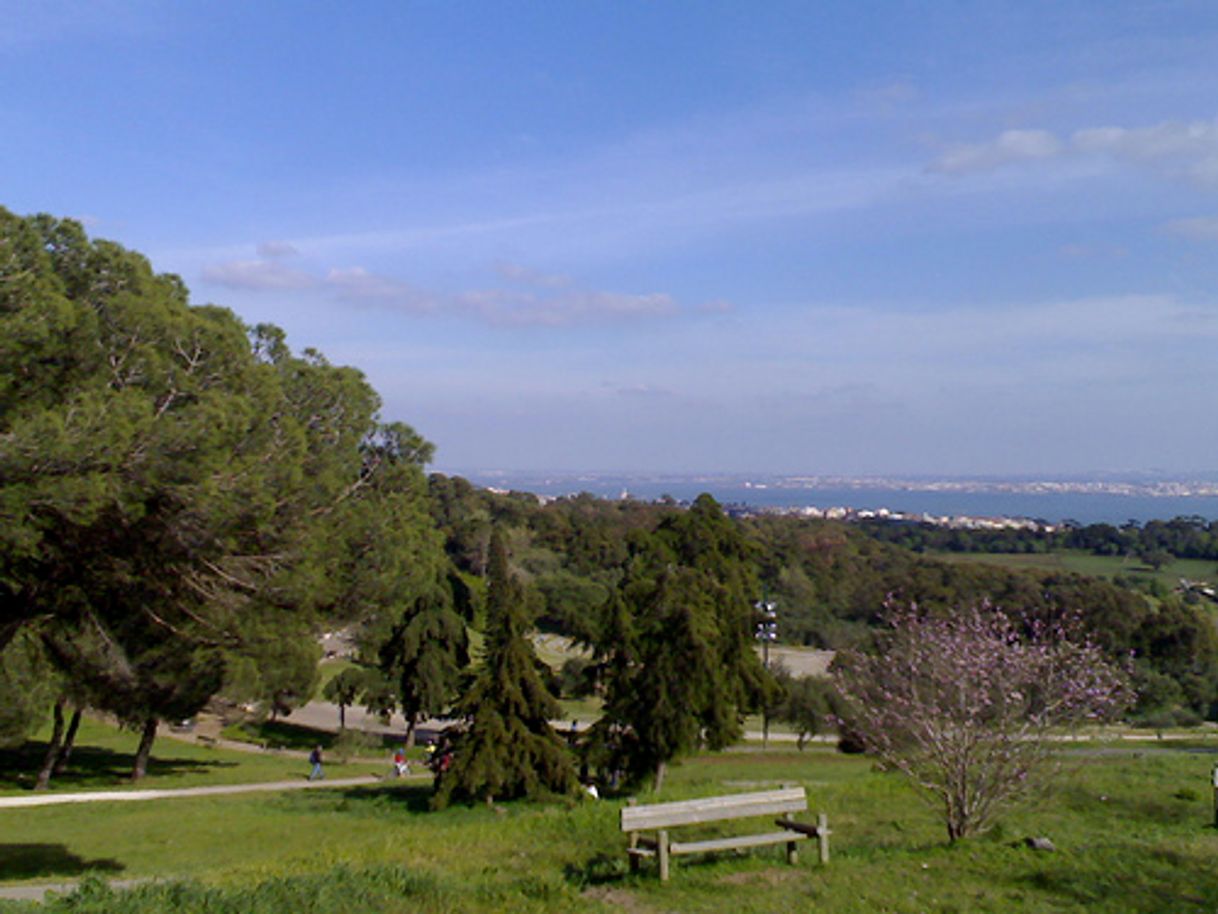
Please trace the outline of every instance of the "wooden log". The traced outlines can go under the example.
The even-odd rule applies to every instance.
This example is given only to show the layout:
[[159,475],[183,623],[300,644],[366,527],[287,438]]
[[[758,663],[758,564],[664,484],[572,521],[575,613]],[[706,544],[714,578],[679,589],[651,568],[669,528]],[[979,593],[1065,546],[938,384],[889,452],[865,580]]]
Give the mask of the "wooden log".
[[669,836],[667,830],[660,830],[657,835],[658,841],[659,874],[661,882],[666,882],[669,878]]

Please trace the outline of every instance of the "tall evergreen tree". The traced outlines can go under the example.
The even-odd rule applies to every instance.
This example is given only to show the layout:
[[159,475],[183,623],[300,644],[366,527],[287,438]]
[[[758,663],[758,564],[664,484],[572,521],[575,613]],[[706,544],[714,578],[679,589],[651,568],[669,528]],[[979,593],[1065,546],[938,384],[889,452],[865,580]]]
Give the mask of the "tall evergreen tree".
[[510,569],[502,535],[496,530],[489,545],[487,616],[484,651],[473,685],[457,707],[466,724],[455,740],[452,765],[440,777],[433,803],[439,809],[456,799],[485,801],[551,792],[568,792],[576,784],[571,754],[548,722],[560,712],[539,673],[539,662],[528,636],[530,625],[523,586]]
[[406,607],[388,639],[382,645],[379,652],[382,672],[397,685],[398,704],[407,722],[407,745],[413,744],[417,723],[423,715],[438,715],[449,708],[460,684],[461,675],[469,663],[469,640],[464,621],[454,608],[451,586],[445,578],[435,582]]
[[777,685],[757,658],[753,642],[755,578],[748,542],[710,496],[700,496],[688,512],[668,516],[651,536],[635,536],[632,555],[601,644],[594,646],[608,683],[604,713],[590,736],[593,751],[609,768],[624,770],[633,781],[653,774],[655,788],[660,790],[668,762],[700,745],[721,749],[741,736],[743,715],[776,693]]

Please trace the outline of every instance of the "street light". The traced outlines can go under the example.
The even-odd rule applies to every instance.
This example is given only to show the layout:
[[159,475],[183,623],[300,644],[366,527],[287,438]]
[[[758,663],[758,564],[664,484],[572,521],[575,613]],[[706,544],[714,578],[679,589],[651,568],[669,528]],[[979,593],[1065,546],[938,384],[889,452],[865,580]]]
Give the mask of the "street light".
[[[755,639],[761,642],[763,651],[763,665],[769,672],[770,664],[770,644],[776,641],[778,636],[777,613],[777,603],[764,598],[753,605],[759,614],[755,629]],[[763,703],[763,752],[768,746],[769,706]]]

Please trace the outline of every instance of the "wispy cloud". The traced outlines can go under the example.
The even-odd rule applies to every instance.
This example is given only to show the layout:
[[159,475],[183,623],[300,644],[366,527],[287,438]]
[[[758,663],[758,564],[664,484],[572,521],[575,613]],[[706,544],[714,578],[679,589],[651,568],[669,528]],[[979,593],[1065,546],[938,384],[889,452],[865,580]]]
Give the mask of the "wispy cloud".
[[1166,224],[1165,229],[1170,233],[1197,240],[1210,241],[1218,241],[1218,216],[1212,217],[1194,217],[1174,220]]
[[646,383],[617,384],[610,382],[604,382],[602,388],[614,395],[634,399],[646,400],[653,399],[666,399],[674,396],[674,391],[669,388]]
[[[543,326],[556,327],[610,321],[627,321],[671,317],[684,310],[671,295],[661,292],[633,293],[587,288],[566,276],[542,272],[519,264],[501,263],[495,268],[501,284],[485,288],[454,292],[429,291],[406,281],[357,266],[330,269],[323,273],[313,273],[287,266],[280,260],[295,251],[290,245],[258,246],[264,258],[231,260],[203,267],[203,280],[235,289],[256,292],[295,290],[317,292],[344,303],[419,315],[430,314],[464,317],[499,326]],[[717,311],[730,306],[715,301],[708,306]]]
[[1170,121],[1143,128],[1102,127],[1077,131],[1073,134],[1072,145],[1079,152],[1104,154],[1120,160],[1160,168],[1208,186],[1218,186],[1218,120],[1183,122]]
[[1064,138],[1042,129],[1008,130],[988,141],[951,147],[927,167],[929,171],[953,175],[987,172],[1020,162],[1043,162],[1068,156],[1105,158],[1124,164],[1147,168],[1204,186],[1218,188],[1218,124],[1217,120],[1169,121],[1142,127],[1101,126],[1075,130]]
[[958,145],[949,149],[930,166],[929,170],[941,173],[957,175],[991,170],[1014,163],[1048,159],[1058,156],[1062,149],[1062,143],[1051,133],[1044,130],[1007,130],[992,140],[980,143]]
[[256,248],[256,253],[260,258],[269,259],[274,259],[297,256],[299,252],[296,247],[289,243],[284,241],[276,241],[272,240],[259,243]]

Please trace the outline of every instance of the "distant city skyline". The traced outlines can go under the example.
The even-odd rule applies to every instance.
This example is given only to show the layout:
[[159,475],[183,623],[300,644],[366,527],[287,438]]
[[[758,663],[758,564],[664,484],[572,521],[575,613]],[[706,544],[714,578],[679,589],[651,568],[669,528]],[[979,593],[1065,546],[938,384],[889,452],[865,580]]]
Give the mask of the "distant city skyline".
[[986,476],[1086,475],[1154,470],[1170,477],[1218,470],[1218,5],[1204,2],[728,3],[172,3],[155,0],[0,2],[0,160],[8,209],[79,217],[92,233],[146,253],[158,270],[181,274],[196,301],[228,305],[246,321],[280,324],[293,345],[363,369],[384,399],[384,418],[409,422],[438,446],[437,467],[620,472]]

